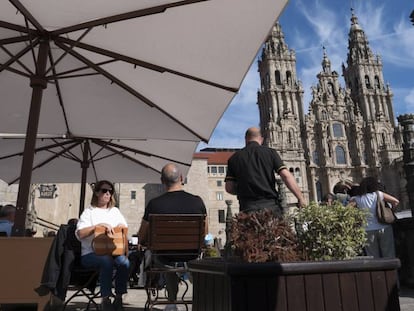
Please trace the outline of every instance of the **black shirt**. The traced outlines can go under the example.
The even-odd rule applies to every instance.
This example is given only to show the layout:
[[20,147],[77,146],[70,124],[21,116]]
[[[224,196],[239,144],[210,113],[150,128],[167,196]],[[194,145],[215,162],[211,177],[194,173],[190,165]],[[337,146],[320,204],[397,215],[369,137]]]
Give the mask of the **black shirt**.
[[177,191],[167,192],[160,196],[149,201],[144,214],[143,219],[149,222],[149,214],[207,214],[205,206],[201,198],[181,190],[182,191]]
[[256,200],[277,198],[278,194],[275,188],[275,173],[286,167],[280,157],[276,150],[260,145],[254,141],[248,143],[245,148],[235,153],[228,161],[228,169],[225,181],[232,181],[236,182],[237,196],[240,201]]

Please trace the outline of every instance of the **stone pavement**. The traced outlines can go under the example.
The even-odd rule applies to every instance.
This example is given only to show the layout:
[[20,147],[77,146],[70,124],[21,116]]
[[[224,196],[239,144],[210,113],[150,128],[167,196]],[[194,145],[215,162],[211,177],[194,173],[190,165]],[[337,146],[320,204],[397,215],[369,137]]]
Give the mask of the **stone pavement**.
[[[146,291],[142,288],[135,288],[131,289],[128,289],[128,293],[123,297],[125,311],[144,311],[145,303],[147,298]],[[86,306],[87,299],[83,297],[77,297],[67,305],[66,311],[78,311],[85,310]],[[185,297],[187,299],[192,299],[192,286],[190,282],[189,289]],[[154,311],[161,311],[164,309],[164,305],[159,305],[153,308]],[[186,310],[184,305],[177,305],[179,311],[183,311]],[[183,294],[184,287],[180,284],[179,292],[179,296]],[[74,292],[70,291],[66,294],[68,298]],[[95,311],[93,304],[90,309],[91,311]],[[100,303],[100,298],[96,298],[96,302]],[[188,311],[192,311],[191,305],[189,305]],[[160,293],[162,295],[165,293],[161,290]]]
[[[147,297],[146,296],[146,292],[142,289],[129,289],[127,294],[124,299],[126,311],[144,311],[145,302]],[[401,311],[414,311],[414,288],[407,288],[403,287],[400,292],[400,301]],[[70,303],[66,309],[68,311],[80,311],[86,308],[86,298],[77,297],[72,303]],[[154,308],[153,311],[159,311],[163,310],[164,306],[159,306]],[[192,292],[192,288],[190,284],[189,294],[185,297],[191,297]],[[179,311],[185,310],[185,306],[177,306]],[[189,311],[191,311],[191,306],[189,306]],[[101,301],[98,297],[97,302]],[[95,310],[92,306],[91,311]],[[69,297],[70,293],[69,291],[68,295]]]

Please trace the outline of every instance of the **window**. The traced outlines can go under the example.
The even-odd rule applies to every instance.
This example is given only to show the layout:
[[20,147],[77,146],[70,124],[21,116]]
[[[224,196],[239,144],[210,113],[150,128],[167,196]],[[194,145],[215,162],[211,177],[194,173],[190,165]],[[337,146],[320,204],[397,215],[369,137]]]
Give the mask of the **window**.
[[381,135],[382,145],[385,146],[387,142],[387,136],[386,132],[385,132],[381,133]]
[[135,200],[136,198],[136,192],[134,189],[133,192],[132,190],[130,194],[131,200]]
[[217,180],[216,183],[217,187],[222,187],[222,180]]
[[334,137],[343,137],[343,129],[341,124],[339,123],[334,123],[333,126],[333,133]]
[[281,82],[280,71],[276,70],[275,73],[275,77],[276,83],[277,85],[281,85]]
[[322,200],[322,185],[320,181],[317,181],[316,184],[316,189],[318,203],[319,202],[323,201]]
[[218,173],[220,174],[224,174],[225,173],[225,169],[224,166],[219,166],[218,169]]
[[363,151],[363,163],[366,164],[368,163],[368,155],[366,151]]
[[300,184],[301,182],[301,177],[300,170],[299,168],[295,168],[295,170],[294,175],[297,183]]
[[319,156],[317,151],[315,151],[317,150],[313,151],[313,162],[317,165],[319,165]]
[[219,210],[218,211],[218,222],[221,223],[225,223],[225,210],[221,210],[223,209]]
[[337,146],[335,149],[336,159],[336,163],[339,164],[346,164],[346,160],[344,148],[340,146]]
[[211,166],[210,171],[212,174],[217,174],[217,167],[215,166]]
[[329,95],[333,95],[334,93],[334,87],[332,83],[330,81],[327,85],[327,91]]
[[380,89],[380,83],[378,75],[377,77],[376,75],[374,79],[375,81],[375,87],[378,89]]
[[286,72],[286,77],[287,83],[288,85],[292,85],[292,81],[290,80],[292,80],[291,76],[291,72],[289,71]]
[[368,78],[368,75],[365,75],[365,84],[367,88],[371,88],[369,76]]
[[221,201],[225,198],[223,196],[223,192],[216,192],[216,199],[217,201]]
[[293,129],[289,129],[288,134],[288,143],[291,144],[293,143],[294,135],[294,131]]

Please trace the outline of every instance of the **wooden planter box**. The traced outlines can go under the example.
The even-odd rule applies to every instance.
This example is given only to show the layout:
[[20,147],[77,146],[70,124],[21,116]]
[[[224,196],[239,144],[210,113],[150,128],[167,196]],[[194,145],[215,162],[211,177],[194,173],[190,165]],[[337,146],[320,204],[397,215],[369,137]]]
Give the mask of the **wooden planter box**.
[[341,261],[306,262],[284,263],[264,263],[252,264],[233,261],[225,261],[221,258],[207,258],[202,260],[192,261],[188,264],[193,276],[193,311],[303,311],[387,311],[400,310],[397,284],[397,273],[400,263],[398,259],[361,259]]

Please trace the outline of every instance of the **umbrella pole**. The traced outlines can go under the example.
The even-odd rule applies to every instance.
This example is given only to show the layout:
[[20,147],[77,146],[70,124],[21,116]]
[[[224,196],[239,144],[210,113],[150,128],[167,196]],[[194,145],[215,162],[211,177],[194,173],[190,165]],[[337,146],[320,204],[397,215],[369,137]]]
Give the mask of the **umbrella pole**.
[[15,221],[12,233],[13,236],[24,236],[25,234],[26,216],[31,180],[37,133],[40,114],[43,91],[47,86],[47,81],[45,78],[45,74],[47,62],[47,58],[49,49],[49,44],[47,40],[42,40],[39,45],[38,57],[36,67],[36,74],[31,78],[30,86],[32,87],[32,94],[24,149],[21,170],[19,186],[16,207],[16,214]]
[[87,139],[84,144],[83,155],[82,163],[81,164],[82,171],[81,188],[80,199],[79,214],[79,218],[82,213],[84,209],[85,204],[86,188],[87,171],[89,166],[88,158],[89,146],[89,142]]

